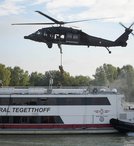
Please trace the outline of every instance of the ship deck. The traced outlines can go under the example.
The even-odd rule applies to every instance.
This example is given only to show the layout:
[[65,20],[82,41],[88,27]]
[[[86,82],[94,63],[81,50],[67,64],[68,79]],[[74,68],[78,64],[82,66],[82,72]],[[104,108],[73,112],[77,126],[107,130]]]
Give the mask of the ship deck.
[[84,86],[80,87],[59,87],[61,88],[57,87],[4,87],[0,88],[0,95],[35,95],[33,94],[38,95],[49,95],[47,94],[55,95],[59,94],[66,95],[70,94],[73,95],[92,94],[120,94],[116,91],[118,90],[114,88],[111,89],[107,87],[98,87],[100,86],[94,87],[87,87]]

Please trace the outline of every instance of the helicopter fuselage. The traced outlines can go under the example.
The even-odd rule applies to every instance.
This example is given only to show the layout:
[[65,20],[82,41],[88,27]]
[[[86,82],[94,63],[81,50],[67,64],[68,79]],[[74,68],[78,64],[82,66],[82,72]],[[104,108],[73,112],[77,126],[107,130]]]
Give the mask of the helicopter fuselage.
[[[48,47],[48,48],[52,48],[52,45],[55,44],[62,45],[60,44],[69,45],[78,45],[91,46],[109,47],[115,46],[116,45],[114,41],[112,41],[96,37],[92,36],[89,35],[80,30],[72,28],[67,27],[63,27],[61,26],[59,27],[49,27],[40,29],[34,33],[31,34],[27,36],[24,36],[25,39],[29,39],[34,41],[46,43]],[[126,46],[128,44],[124,43],[126,44],[122,44],[122,46]],[[117,45],[118,47],[118,44]]]

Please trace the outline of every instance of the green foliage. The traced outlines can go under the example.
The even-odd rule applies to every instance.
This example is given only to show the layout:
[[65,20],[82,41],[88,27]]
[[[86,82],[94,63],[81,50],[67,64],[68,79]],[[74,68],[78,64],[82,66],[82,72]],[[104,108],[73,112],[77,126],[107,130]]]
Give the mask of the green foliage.
[[103,66],[98,67],[96,70],[96,72],[94,76],[95,80],[94,79],[94,84],[100,86],[105,86],[110,84],[108,83],[111,83],[115,80],[117,79],[118,72],[117,68],[113,66],[110,64],[103,64]]
[[115,87],[119,89],[124,93],[127,98],[128,101],[134,101],[134,68],[130,65],[126,65],[121,68],[112,66],[111,64],[104,64],[96,69],[95,76],[94,74],[94,79],[92,79],[88,76],[81,76],[83,75],[75,76],[75,77],[70,75],[68,72],[64,72],[63,74],[59,73],[61,72],[56,70],[46,71],[44,74],[36,72],[33,72],[29,75],[28,71],[24,71],[24,70],[17,66],[13,68],[9,67],[4,66],[6,65],[0,64],[0,83],[1,85],[1,80],[4,86],[49,86],[49,81],[51,77],[53,80],[53,86],[61,86],[59,85],[66,86],[87,86],[91,85],[104,86],[109,86],[115,88]]
[[6,69],[5,65],[0,64],[0,79],[3,83],[4,86],[8,86],[6,85],[13,86],[48,86],[49,84],[49,79],[52,78],[53,78],[53,86],[59,86],[57,85],[68,86],[87,86],[89,85],[91,81],[90,77],[86,76],[81,76],[83,75],[73,77],[67,72],[63,72],[65,73],[61,74],[60,71],[53,70],[49,71],[46,71],[44,74],[36,72],[32,72],[29,76],[28,71],[24,71],[24,70],[17,66],[13,67],[15,68],[7,67]]
[[13,68],[9,68],[11,73],[11,78],[10,85],[13,86],[27,86],[29,83],[29,79],[28,72],[23,70],[22,68],[21,70],[21,68],[17,66],[15,67],[12,69]]
[[48,86],[50,77],[52,77],[54,82],[53,85],[55,86],[59,85],[68,86],[85,86],[89,85],[90,79],[89,77],[81,76],[83,75],[79,76],[75,76],[77,77],[69,76],[71,75],[67,72],[64,72],[62,76],[61,73],[58,71],[49,71],[45,73],[45,82],[46,84],[44,85]]
[[107,83],[108,82],[106,74],[104,68],[102,66],[98,68],[97,67],[96,72],[94,76],[95,80],[94,79],[94,84],[98,86],[105,86]]
[[30,76],[29,77],[29,85],[32,86],[43,86],[44,84],[44,79],[45,77],[42,73],[32,72]]
[[89,85],[91,80],[90,77],[86,76],[79,75],[81,76],[77,76],[75,77],[76,85],[77,86],[88,86]]
[[5,86],[9,85],[11,77],[10,79],[10,76],[11,74],[9,69],[4,66],[6,65],[0,64],[0,80],[1,80],[3,85]]
[[118,81],[119,80],[121,85],[120,86],[120,87],[124,93],[128,101],[134,101],[134,68],[130,65],[125,65],[127,66],[123,66],[120,70],[120,73],[118,77]]
[[107,79],[110,83],[117,79],[117,74],[118,74],[117,70],[118,69],[110,64],[104,64],[103,66]]

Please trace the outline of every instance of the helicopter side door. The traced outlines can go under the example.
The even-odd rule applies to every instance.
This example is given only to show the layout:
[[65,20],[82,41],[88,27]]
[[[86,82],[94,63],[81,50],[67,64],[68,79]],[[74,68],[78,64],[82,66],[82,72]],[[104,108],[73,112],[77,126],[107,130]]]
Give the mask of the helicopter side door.
[[66,43],[77,44],[79,43],[80,35],[76,33],[67,32],[66,35]]
[[48,28],[46,31],[45,29],[43,35],[45,43],[47,44],[48,48],[52,48],[53,38],[54,40],[54,35]]

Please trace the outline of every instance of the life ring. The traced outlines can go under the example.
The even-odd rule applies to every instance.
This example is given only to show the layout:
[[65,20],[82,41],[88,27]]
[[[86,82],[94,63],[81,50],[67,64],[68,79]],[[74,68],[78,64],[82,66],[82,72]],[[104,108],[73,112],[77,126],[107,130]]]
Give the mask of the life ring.
[[93,89],[93,94],[94,94],[98,93],[98,89],[96,88]]

